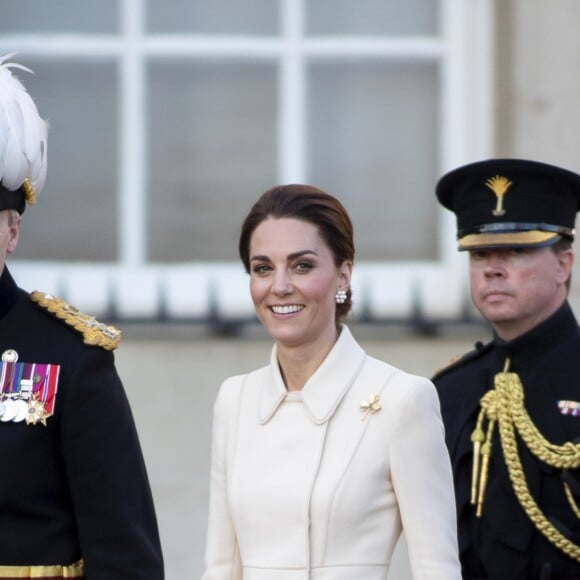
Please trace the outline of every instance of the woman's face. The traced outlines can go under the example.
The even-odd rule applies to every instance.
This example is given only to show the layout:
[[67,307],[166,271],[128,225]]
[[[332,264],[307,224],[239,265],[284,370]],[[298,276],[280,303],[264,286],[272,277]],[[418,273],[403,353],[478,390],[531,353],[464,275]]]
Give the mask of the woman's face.
[[352,268],[352,262],[345,262],[336,268],[332,252],[320,235],[317,227],[308,222],[293,218],[268,218],[256,227],[250,239],[250,290],[255,310],[261,322],[279,345],[293,347],[308,345],[326,348],[336,339],[335,313],[336,309],[335,295],[339,288],[346,291],[349,287]]

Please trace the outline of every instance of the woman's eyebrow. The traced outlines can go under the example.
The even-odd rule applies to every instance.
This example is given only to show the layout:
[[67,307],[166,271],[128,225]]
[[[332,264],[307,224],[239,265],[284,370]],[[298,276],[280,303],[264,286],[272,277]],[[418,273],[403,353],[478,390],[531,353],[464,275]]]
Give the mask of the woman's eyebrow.
[[[294,252],[288,255],[286,259],[291,260],[310,254],[317,256],[319,255],[313,250],[301,250],[303,251]],[[269,257],[265,255],[255,255],[250,258],[250,261],[270,261]]]

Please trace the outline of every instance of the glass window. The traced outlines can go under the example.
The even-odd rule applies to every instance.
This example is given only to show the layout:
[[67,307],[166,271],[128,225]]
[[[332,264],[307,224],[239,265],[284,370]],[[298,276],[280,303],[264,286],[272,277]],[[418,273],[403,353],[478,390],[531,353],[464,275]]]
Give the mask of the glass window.
[[37,205],[26,210],[23,225],[25,235],[21,236],[15,257],[42,260],[91,260],[112,261],[117,259],[117,193],[118,159],[117,136],[118,117],[117,108],[117,73],[115,65],[109,62],[37,61],[22,61],[37,74],[18,73],[35,99],[41,116],[49,121],[48,158],[48,173],[45,188],[38,196]]
[[438,0],[316,0],[310,0],[305,3],[307,15],[308,34],[318,35],[345,34],[378,35],[432,35],[438,32],[438,27],[440,9]]
[[16,34],[21,33],[40,33],[109,34],[117,33],[119,29],[118,22],[118,0],[60,0],[56,2],[45,0],[1,0],[0,33]]
[[[489,39],[493,12],[484,0],[452,9],[457,2],[446,0],[221,0],[198,2],[187,0],[4,0],[0,13],[0,52],[19,51],[15,60],[31,67],[37,75],[19,72],[50,124],[48,181],[36,207],[26,211],[23,234],[14,261],[23,260],[31,272],[37,269],[32,260],[47,261],[80,287],[91,283],[85,280],[86,263],[107,262],[114,272],[129,266],[152,279],[161,273],[156,264],[177,262],[176,270],[186,272],[190,262],[231,262],[239,269],[236,246],[241,220],[260,193],[280,181],[309,182],[337,195],[351,212],[355,226],[358,262],[378,261],[383,274],[396,276],[398,261],[413,262],[410,273],[421,272],[427,262],[445,267],[455,259],[451,221],[436,204],[433,188],[441,169],[490,149],[489,91],[492,78]],[[115,301],[115,288],[110,288],[103,302]],[[480,64],[477,77],[472,72],[474,61]],[[453,123],[444,119],[453,108]]]
[[358,258],[362,260],[415,260],[436,259],[436,207],[433,192],[438,170],[437,163],[439,92],[438,70],[436,64],[388,63],[350,63],[340,64],[318,63],[310,67],[309,132],[311,181],[339,196],[351,213],[357,235]]
[[214,0],[203,2],[188,0],[147,0],[147,12],[148,30],[153,33],[189,33],[238,34],[272,35],[276,33],[278,26],[278,2],[274,0]]
[[237,240],[241,222],[250,205],[262,191],[274,184],[277,172],[276,139],[276,69],[274,65],[230,63],[195,63],[155,62],[149,66],[149,158],[148,162],[150,259],[154,261],[212,260],[237,260]]

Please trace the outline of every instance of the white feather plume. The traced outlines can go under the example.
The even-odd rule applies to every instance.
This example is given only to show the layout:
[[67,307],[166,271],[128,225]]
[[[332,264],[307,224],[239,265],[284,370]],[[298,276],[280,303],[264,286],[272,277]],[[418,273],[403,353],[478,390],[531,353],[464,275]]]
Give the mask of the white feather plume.
[[44,188],[47,168],[47,139],[48,123],[39,116],[35,103],[19,80],[13,75],[11,69],[18,69],[32,73],[29,69],[21,65],[6,61],[14,55],[8,54],[0,57],[0,181],[4,187],[10,190],[17,190],[27,178],[37,194]]

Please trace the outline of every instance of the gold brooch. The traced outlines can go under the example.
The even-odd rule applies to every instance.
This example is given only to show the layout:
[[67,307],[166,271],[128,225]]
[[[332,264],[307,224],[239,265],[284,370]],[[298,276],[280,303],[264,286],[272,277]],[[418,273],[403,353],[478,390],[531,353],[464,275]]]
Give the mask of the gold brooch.
[[380,396],[375,394],[376,395],[370,395],[368,400],[364,400],[360,402],[360,409],[363,414],[361,421],[363,421],[369,413],[374,413],[378,412],[381,408],[380,400]]

